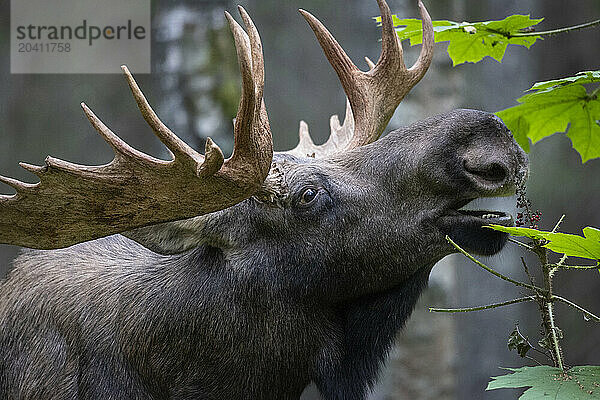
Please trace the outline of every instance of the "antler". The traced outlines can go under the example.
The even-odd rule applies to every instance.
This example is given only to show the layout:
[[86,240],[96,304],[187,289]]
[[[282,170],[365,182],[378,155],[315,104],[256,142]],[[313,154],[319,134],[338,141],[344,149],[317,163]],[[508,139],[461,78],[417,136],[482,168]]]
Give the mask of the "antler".
[[326,56],[336,72],[339,78],[347,97],[346,117],[343,125],[340,125],[337,116],[332,116],[330,123],[331,127],[330,137],[324,145],[315,145],[311,140],[306,123],[300,122],[300,140],[297,147],[287,152],[299,156],[323,157],[335,152],[352,149],[375,141],[382,133],[402,99],[423,76],[430,65],[433,55],[434,36],[431,19],[421,0],[418,1],[423,27],[423,44],[419,58],[411,68],[405,68],[401,43],[395,32],[390,9],[384,0],[377,0],[380,9],[382,21],[382,52],[376,65],[367,59],[370,70],[365,72],[358,69],[332,35],[319,20],[305,10],[299,10],[314,32]]
[[47,156],[44,167],[21,163],[21,167],[37,175],[41,181],[33,185],[0,175],[0,180],[16,189],[16,195],[0,195],[0,242],[40,249],[58,248],[152,224],[197,216],[227,208],[253,195],[261,186],[269,171],[272,158],[272,140],[266,111],[263,100],[264,68],[261,42],[256,28],[245,10],[238,7],[248,34],[226,13],[234,37],[242,79],[242,94],[234,128],[235,141],[232,157],[225,161],[220,148],[207,138],[204,156],[196,152],[165,126],[152,109],[127,68],[122,68],[141,113],[156,135],[171,152],[172,161],[156,159],[131,147],[110,130],[84,103],[80,105],[93,126],[116,153],[110,164],[100,166],[79,165]]

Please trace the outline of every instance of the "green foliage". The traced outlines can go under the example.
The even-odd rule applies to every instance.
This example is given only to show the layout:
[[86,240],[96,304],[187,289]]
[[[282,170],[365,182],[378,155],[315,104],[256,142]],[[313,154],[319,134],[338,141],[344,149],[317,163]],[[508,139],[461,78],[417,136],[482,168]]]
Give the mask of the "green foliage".
[[552,90],[562,85],[569,84],[586,84],[591,83],[600,82],[600,71],[585,71],[577,74],[575,76],[558,79],[547,81],[535,83],[530,90],[537,90],[548,89]]
[[565,254],[568,256],[572,256],[598,260],[600,260],[600,230],[590,227],[583,228],[584,237],[570,234],[560,233],[550,233],[545,237],[551,242],[544,246],[555,252]]
[[563,373],[560,368],[548,366],[537,366],[535,367],[524,367],[515,369],[505,368],[513,373],[501,376],[493,377],[486,390],[505,388],[516,388],[529,387],[518,400],[537,400],[544,399],[567,400],[581,400],[600,399],[600,366],[576,366]]
[[529,89],[529,93],[516,100],[521,104],[496,113],[513,133],[517,141],[525,150],[529,152],[529,138],[534,143],[557,132],[565,132],[568,128],[567,136],[571,139],[574,149],[578,151],[583,162],[600,156],[600,101],[597,90],[589,94],[583,84],[595,83],[600,82],[600,70],[580,72],[574,76],[536,83]]
[[[539,256],[545,276],[545,286],[541,290],[531,280],[531,285],[515,281],[482,264],[447,238],[458,250],[487,271],[513,284],[531,289],[535,294],[529,297],[485,306],[465,309],[436,309],[437,311],[458,312],[494,308],[534,299],[539,303],[545,335],[538,343],[551,354],[555,366],[526,367],[509,370],[509,374],[492,378],[486,390],[505,388],[528,388],[519,399],[524,400],[554,399],[561,400],[600,399],[600,366],[581,366],[565,370],[559,341],[562,337],[562,331],[555,325],[552,302],[561,301],[584,313],[584,318],[593,319],[600,322],[600,318],[567,299],[552,294],[552,277],[557,268],[595,268],[600,266],[600,230],[592,227],[583,228],[583,236],[528,228],[493,225],[489,227],[516,236],[524,236],[534,240],[530,245],[520,243]],[[530,140],[534,143],[557,132],[565,132],[580,155],[583,163],[600,155],[600,85],[589,94],[584,85],[600,82],[600,70],[579,72],[575,76],[535,83],[518,101],[520,105],[496,113],[514,134],[515,139],[524,150],[529,151]],[[600,20],[580,25],[543,32],[533,32],[533,27],[543,19],[531,19],[529,15],[512,15],[502,20],[472,23],[443,20],[433,21],[435,43],[448,41],[448,52],[454,66],[467,62],[477,63],[488,55],[501,63],[509,43],[529,48],[544,36],[599,25]],[[422,43],[422,22],[417,19],[400,19],[394,16],[393,20],[397,35],[401,40],[410,39],[410,46]],[[545,251],[541,246],[565,256],[580,257],[596,261],[596,266],[566,266],[564,256],[558,264],[549,264]],[[509,350],[515,350],[524,358],[533,347],[516,326],[509,338],[508,344]],[[524,260],[525,273],[532,279]]]
[[508,227],[497,225],[490,225],[492,229],[508,233],[513,236],[523,236],[537,240],[543,240],[548,241],[543,246],[555,252],[571,256],[585,258],[597,261],[600,261],[600,230],[593,227],[587,227],[583,229],[584,236],[554,232],[547,232],[529,228],[517,227]]
[[519,227],[509,227],[498,225],[493,224],[488,227],[490,228],[499,231],[507,233],[513,236],[520,236],[527,237],[533,239],[539,240],[544,239],[544,237],[548,232],[537,230],[538,229]]
[[[487,21],[474,23],[466,22],[461,23],[445,20],[433,21],[435,42],[449,41],[448,52],[454,66],[467,62],[477,63],[488,55],[501,63],[508,44],[524,46],[530,48],[542,36],[521,36],[524,31],[542,21],[544,19],[532,19],[527,15],[511,15],[502,20]],[[421,21],[417,19],[400,19],[394,15],[394,26],[399,27],[396,31],[400,39],[410,39],[411,46],[422,42],[422,30]],[[380,22],[380,18],[376,20]]]
[[[600,101],[597,90],[589,94],[583,85],[600,81],[600,71],[585,71],[571,77],[536,83],[525,95],[518,99],[520,105],[496,113],[513,132],[516,140],[523,149],[529,151],[529,139],[534,143],[557,132],[567,132],[575,150],[579,153],[584,163],[589,160],[600,156]],[[542,36],[598,25],[600,20],[576,26],[541,32],[533,32],[533,27],[544,19],[531,19],[529,15],[517,15],[509,16],[501,20],[478,22],[457,22],[446,20],[433,21],[435,42],[448,41],[448,53],[452,60],[454,66],[467,62],[478,62],[488,55],[501,63],[508,44],[519,45],[529,48]],[[409,39],[411,46],[422,42],[422,24],[420,19],[400,19],[394,14],[393,21],[398,37],[402,40]],[[382,18],[378,17],[376,21],[380,23]]]

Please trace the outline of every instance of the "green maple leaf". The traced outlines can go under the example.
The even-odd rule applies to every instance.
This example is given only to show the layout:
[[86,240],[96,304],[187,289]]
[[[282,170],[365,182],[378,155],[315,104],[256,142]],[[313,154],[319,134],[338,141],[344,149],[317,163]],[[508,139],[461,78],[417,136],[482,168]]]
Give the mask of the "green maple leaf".
[[[392,15],[393,23],[396,28],[396,32],[401,40],[409,39],[411,47],[412,46],[422,43],[422,21],[418,19],[399,19],[396,15]],[[439,37],[439,33],[450,29],[456,29],[461,27],[461,24],[453,21],[445,20],[436,20],[431,22],[434,28],[434,34],[435,42],[440,42]],[[376,17],[377,24],[381,24],[381,17]]]
[[516,388],[529,387],[520,397],[519,400],[538,400],[543,399],[566,400],[585,400],[600,399],[600,366],[576,366],[563,373],[559,368],[548,366],[535,366],[537,367],[505,368],[512,372],[506,375],[493,377],[486,390],[491,390],[505,388]]
[[526,237],[538,240],[545,239],[545,237],[549,232],[539,230],[531,228],[517,227],[510,227],[493,224],[488,227],[494,230],[504,232],[509,234],[512,236],[517,236]]
[[[535,25],[542,21],[542,19],[531,19],[529,15],[512,15],[502,20],[470,23],[466,22],[459,23],[454,21],[442,20],[433,21],[435,42],[449,41],[448,53],[453,61],[453,65],[469,62],[476,63],[488,55],[501,63],[508,44],[520,45],[530,48],[541,36],[519,36],[523,30]],[[417,19],[400,19],[393,15],[394,26],[400,27],[396,30],[400,40],[409,39],[411,46],[422,43],[422,30],[421,21]],[[380,23],[380,18],[375,19]]]
[[584,236],[555,232],[548,232],[530,228],[516,227],[508,227],[497,225],[490,225],[491,229],[507,233],[513,236],[522,236],[538,240],[545,240],[549,242],[543,245],[552,251],[570,256],[585,258],[598,261],[600,260],[600,230],[593,227],[584,227],[583,232]]
[[583,71],[571,77],[536,83],[528,90],[533,92],[525,95],[516,100],[521,104],[496,113],[513,133],[517,141],[525,150],[529,152],[529,138],[534,143],[557,132],[566,132],[572,143],[574,149],[578,151],[584,163],[590,159],[600,157],[600,101],[596,92],[589,95],[583,84],[600,82],[600,71]]
[[583,229],[584,237],[576,235],[561,233],[548,233],[544,239],[551,241],[544,246],[555,252],[577,257],[600,260],[600,230],[592,227],[587,227]]
[[600,81],[600,71],[584,71],[575,75],[575,76],[546,81],[536,83],[532,86],[530,90],[539,90],[546,89],[554,87],[558,87],[565,84],[573,83],[584,84],[598,82]]

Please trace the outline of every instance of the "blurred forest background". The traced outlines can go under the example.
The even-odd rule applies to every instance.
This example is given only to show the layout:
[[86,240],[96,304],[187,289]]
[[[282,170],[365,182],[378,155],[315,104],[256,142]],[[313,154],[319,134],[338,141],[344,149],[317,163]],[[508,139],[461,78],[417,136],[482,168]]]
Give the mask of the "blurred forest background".
[[[329,133],[328,116],[344,112],[344,93],[307,24],[297,12],[298,7],[309,10],[324,22],[360,68],[366,69],[362,56],[377,60],[379,53],[379,30],[371,18],[379,14],[375,0],[250,0],[152,1],[152,74],[135,76],[162,120],[191,145],[202,150],[205,138],[210,135],[225,151],[230,151],[232,143],[231,121],[237,109],[240,82],[232,40],[223,16],[223,9],[233,13],[238,2],[248,10],[259,30],[263,41],[266,65],[266,97],[276,150],[287,150],[296,144],[299,119],[307,120],[316,143],[324,141]],[[483,392],[490,376],[502,374],[498,367],[532,365],[507,349],[506,341],[516,322],[535,344],[540,322],[535,304],[523,304],[495,310],[457,315],[427,313],[427,306],[455,307],[481,305],[521,295],[519,291],[455,255],[442,260],[432,273],[431,284],[405,330],[400,335],[381,379],[370,399],[504,399],[517,397],[507,391]],[[9,48],[9,0],[0,0],[0,89],[0,173],[34,182],[34,178],[18,167],[18,161],[42,164],[46,154],[86,164],[107,163],[112,157],[111,150],[90,126],[78,106],[83,100],[114,130],[132,146],[160,157],[166,154],[139,114],[123,77],[117,75],[10,75]],[[453,69],[443,43],[436,45],[436,57],[430,70],[399,107],[387,130],[454,108],[465,107],[494,112],[516,104],[515,99],[535,82],[600,68],[600,27],[548,38],[527,49],[509,46],[502,65],[488,58],[477,64],[463,64]],[[565,135],[558,134],[533,146],[530,158],[532,167],[527,191],[535,209],[543,211],[541,228],[551,228],[562,214],[567,214],[561,230],[578,234],[585,225],[600,226],[600,159],[583,165]],[[500,19],[516,12],[546,19],[539,26],[540,31],[583,23],[600,17],[600,0],[430,0],[425,2],[433,18],[472,21]],[[600,364],[600,327],[559,305],[558,310],[559,325],[565,333],[564,346],[568,365]],[[558,272],[555,291],[595,312],[600,312],[600,278],[597,271]],[[519,262],[519,250],[510,245],[499,255],[484,261],[504,273],[524,279]],[[416,0],[388,0],[393,12],[404,18],[417,18]],[[0,245],[0,274],[5,275],[18,248]],[[514,210],[514,198],[481,202],[482,207]],[[410,49],[405,43],[406,63],[413,62],[420,48]],[[302,399],[319,399],[313,388],[308,388]],[[11,193],[10,187],[0,186],[0,193]]]

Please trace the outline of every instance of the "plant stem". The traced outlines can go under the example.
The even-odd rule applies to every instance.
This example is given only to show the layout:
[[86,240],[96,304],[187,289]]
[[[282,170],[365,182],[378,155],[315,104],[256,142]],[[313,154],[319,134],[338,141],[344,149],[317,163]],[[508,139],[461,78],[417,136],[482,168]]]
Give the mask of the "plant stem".
[[552,269],[548,263],[547,254],[547,250],[540,245],[542,244],[536,243],[535,249],[535,253],[537,254],[539,259],[542,266],[543,273],[544,289],[546,290],[546,294],[547,300],[550,300],[552,289]]
[[554,323],[554,319],[552,303],[546,303],[549,319],[551,327],[551,334],[554,347],[554,351],[559,368],[564,371],[564,367],[562,359],[562,353],[561,349],[559,345],[558,338],[556,332],[556,327]]
[[510,237],[509,236],[508,241],[516,244],[525,248],[529,250],[531,250],[534,248],[529,245],[518,240],[514,239]]
[[596,321],[596,322],[600,322],[600,317],[595,315],[582,307],[572,302],[567,299],[560,296],[554,295],[552,297],[553,300],[557,300],[562,302],[580,311],[585,315],[590,318]]
[[535,287],[535,283],[533,277],[529,271],[529,270],[525,261],[523,257],[520,257],[524,270],[526,274],[527,275],[531,285]]
[[544,289],[518,281],[512,279],[502,274],[487,266],[475,258],[470,254],[463,249],[458,245],[448,236],[446,236],[446,240],[458,250],[462,254],[468,258],[476,264],[490,273],[504,280],[514,284],[514,285],[527,288],[537,293],[541,293],[545,294],[546,292]]
[[563,214],[560,218],[559,220],[554,227],[551,232],[554,233],[555,233],[558,228],[564,219],[565,218],[565,214]]
[[526,296],[528,297],[523,297],[499,303],[495,303],[483,306],[464,308],[447,309],[445,308],[429,308],[429,312],[443,312],[447,313],[466,312],[477,311],[495,308],[523,302],[536,300],[536,296]]
[[589,266],[571,265],[554,264],[550,264],[550,266],[565,269],[596,269],[600,268],[598,265]]
[[510,35],[510,37],[523,37],[542,36],[546,36],[573,31],[595,26],[600,24],[600,19],[590,22],[568,27],[560,28],[552,30],[537,32],[531,32],[515,33]]
[[562,352],[557,334],[557,328],[554,321],[554,316],[552,304],[553,300],[552,287],[553,267],[550,266],[548,262],[547,249],[542,247],[540,243],[537,241],[534,247],[534,252],[538,255],[543,272],[545,295],[543,301],[545,307],[542,308],[542,319],[544,328],[547,336],[551,339],[553,347],[553,351],[552,351],[557,367],[564,371],[564,366],[562,356]]

